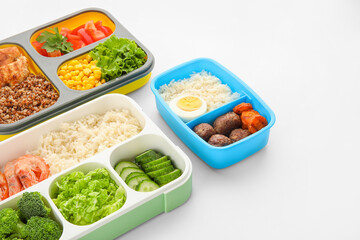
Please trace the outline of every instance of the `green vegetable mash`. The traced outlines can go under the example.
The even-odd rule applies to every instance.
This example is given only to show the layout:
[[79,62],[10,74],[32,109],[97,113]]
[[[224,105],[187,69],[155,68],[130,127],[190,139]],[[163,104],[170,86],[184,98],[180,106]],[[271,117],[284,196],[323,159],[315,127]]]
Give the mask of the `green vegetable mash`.
[[144,65],[147,59],[146,53],[140,48],[137,45],[134,41],[124,38],[118,38],[114,35],[107,40],[103,43],[101,43],[97,46],[89,53],[92,58],[97,61],[97,66],[101,68],[102,74],[102,79],[105,79],[107,81],[111,80],[126,74]]
[[56,205],[65,218],[70,222],[77,225],[87,225],[95,222],[114,212],[122,207],[126,200],[125,191],[122,186],[118,186],[112,178],[107,170],[103,168],[99,168],[86,174],[82,172],[78,171],[62,177],[61,180],[56,183],[59,188],[55,198],[53,200]]

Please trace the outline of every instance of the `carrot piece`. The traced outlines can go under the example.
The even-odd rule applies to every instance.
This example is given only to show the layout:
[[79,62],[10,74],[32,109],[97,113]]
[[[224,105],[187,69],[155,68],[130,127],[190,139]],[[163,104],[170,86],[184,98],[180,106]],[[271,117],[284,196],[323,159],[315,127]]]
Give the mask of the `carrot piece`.
[[246,111],[254,109],[253,108],[251,104],[249,103],[242,103],[238,105],[233,108],[233,112],[234,112],[239,115],[242,115],[240,114]]

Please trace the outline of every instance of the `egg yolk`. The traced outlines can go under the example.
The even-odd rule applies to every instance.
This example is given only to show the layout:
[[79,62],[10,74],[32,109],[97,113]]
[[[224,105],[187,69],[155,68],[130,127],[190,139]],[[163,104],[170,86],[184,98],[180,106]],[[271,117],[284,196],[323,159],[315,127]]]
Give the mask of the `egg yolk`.
[[202,106],[202,103],[200,99],[196,97],[191,96],[187,96],[187,97],[180,98],[176,103],[177,107],[184,111],[194,111],[198,109]]

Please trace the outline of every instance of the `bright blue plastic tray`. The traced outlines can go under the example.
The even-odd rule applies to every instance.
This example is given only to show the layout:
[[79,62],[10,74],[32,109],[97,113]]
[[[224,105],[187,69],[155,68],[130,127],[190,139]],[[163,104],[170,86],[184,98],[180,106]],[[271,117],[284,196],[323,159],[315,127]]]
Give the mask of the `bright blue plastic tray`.
[[[241,80],[227,69],[212,59],[204,58],[199,58],[179,65],[155,77],[151,83],[151,89],[155,96],[158,110],[164,119],[171,128],[190,149],[209,165],[214,168],[224,168],[238,162],[262,149],[267,144],[270,132],[270,128],[275,124],[275,116],[273,112],[259,96]],[[186,123],[181,120],[169,107],[159,94],[158,89],[164,84],[168,84],[172,80],[181,80],[185,78],[189,78],[191,74],[202,71],[203,70],[209,72],[220,79],[222,83],[227,84],[233,92],[239,92],[240,98],[222,106],[195,119]],[[251,103],[254,109],[267,119],[268,125],[259,131],[237,142],[224,147],[215,147],[210,145],[191,130],[197,125],[201,123],[207,123],[212,124],[217,117],[231,111],[234,107],[243,102]]]

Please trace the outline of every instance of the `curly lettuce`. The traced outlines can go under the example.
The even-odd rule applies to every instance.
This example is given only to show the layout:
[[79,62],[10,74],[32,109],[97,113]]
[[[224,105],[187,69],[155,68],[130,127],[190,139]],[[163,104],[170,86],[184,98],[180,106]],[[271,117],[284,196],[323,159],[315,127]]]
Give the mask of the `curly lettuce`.
[[126,200],[125,190],[122,186],[118,186],[112,178],[107,170],[103,168],[99,168],[86,174],[80,171],[71,173],[71,174],[61,177],[61,180],[57,182],[58,189],[56,196],[53,200],[56,205],[64,217],[70,222],[77,225],[87,225],[95,222],[116,211],[122,207]]
[[104,80],[107,81],[111,80],[126,74],[140,67],[146,63],[147,57],[146,53],[140,48],[137,45],[134,41],[124,38],[118,38],[114,35],[105,41],[97,46],[89,53],[93,60],[97,61],[97,66],[101,68],[102,74],[102,79],[106,79]]

